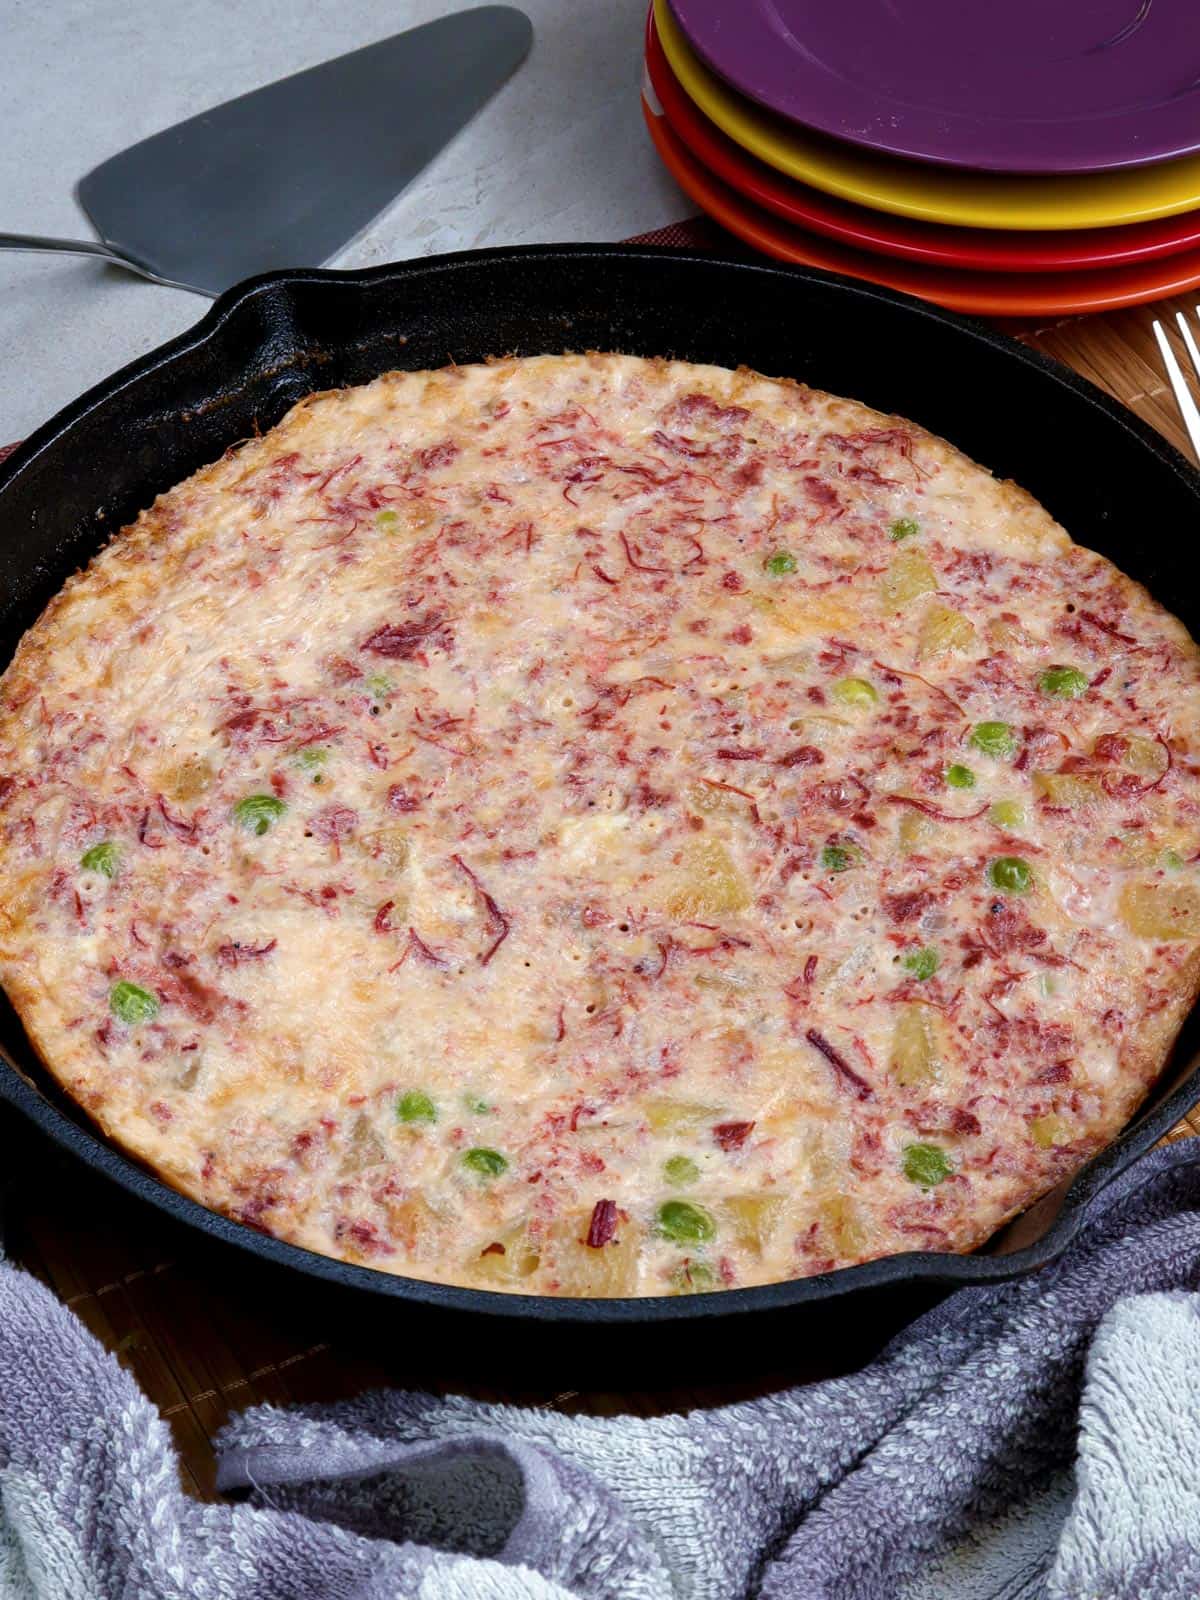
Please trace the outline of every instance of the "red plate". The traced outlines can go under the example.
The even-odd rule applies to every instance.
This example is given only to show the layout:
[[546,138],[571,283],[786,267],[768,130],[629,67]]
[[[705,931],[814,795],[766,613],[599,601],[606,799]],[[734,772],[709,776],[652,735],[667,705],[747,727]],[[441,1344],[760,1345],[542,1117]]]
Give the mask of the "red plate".
[[774,258],[873,281],[965,313],[1001,317],[1046,317],[1103,311],[1141,303],[1200,286],[1200,250],[1195,249],[1155,262],[1117,268],[1026,275],[967,272],[921,267],[854,250],[808,233],[751,203],[699,163],[668,126],[665,118],[643,95],[643,113],[660,156],[684,191],[710,216],[734,235]]
[[1200,211],[1125,226],[1052,232],[973,229],[910,221],[836,199],[789,178],[749,154],[707,119],[676,80],[656,34],[652,10],[647,24],[646,71],[652,93],[647,98],[652,110],[659,109],[679,142],[712,174],[756,204],[799,226],[863,250],[907,260],[974,271],[1039,272],[1109,268],[1156,260],[1200,245]]

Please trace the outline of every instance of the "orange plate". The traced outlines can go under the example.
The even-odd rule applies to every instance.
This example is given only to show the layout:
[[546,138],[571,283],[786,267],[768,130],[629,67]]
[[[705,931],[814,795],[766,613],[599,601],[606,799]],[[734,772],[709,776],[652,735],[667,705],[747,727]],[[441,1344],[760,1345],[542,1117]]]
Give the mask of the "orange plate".
[[774,258],[872,281],[968,314],[1009,317],[1045,317],[1104,311],[1146,302],[1200,286],[1200,249],[1191,249],[1164,259],[1121,268],[1032,274],[994,274],[919,267],[848,248],[810,234],[753,205],[708,170],[684,147],[662,116],[643,94],[643,113],[659,155],[682,189],[715,221],[748,244]]

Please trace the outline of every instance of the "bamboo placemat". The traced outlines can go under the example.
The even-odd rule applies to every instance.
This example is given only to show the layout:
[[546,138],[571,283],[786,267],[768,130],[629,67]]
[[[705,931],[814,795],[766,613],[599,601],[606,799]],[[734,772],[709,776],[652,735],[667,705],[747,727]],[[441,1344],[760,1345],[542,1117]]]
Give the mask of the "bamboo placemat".
[[[340,1398],[383,1383],[442,1388],[431,1353],[382,1349],[358,1327],[348,1327],[302,1285],[289,1295],[265,1289],[232,1250],[219,1251],[84,1171],[22,1125],[6,1128],[1,1176],[11,1180],[5,1224],[8,1251],[47,1284],[123,1362],[170,1423],[178,1445],[184,1486],[201,1497],[213,1496],[213,1437],[234,1411],[260,1402],[289,1403]],[[1079,370],[1191,455],[1157,358],[1150,320],[1194,305],[1182,299],[1112,314],[1011,329],[1025,342]],[[643,1413],[721,1402],[769,1388],[798,1375],[786,1372],[703,1390],[605,1393],[579,1389],[514,1390],[498,1375],[495,1354],[480,1350],[480,1381],[452,1385],[489,1398],[604,1413],[622,1409]],[[664,230],[653,243],[712,243],[729,254],[730,240],[690,224],[684,232]],[[1200,1136],[1200,1108],[1174,1129],[1170,1138]]]

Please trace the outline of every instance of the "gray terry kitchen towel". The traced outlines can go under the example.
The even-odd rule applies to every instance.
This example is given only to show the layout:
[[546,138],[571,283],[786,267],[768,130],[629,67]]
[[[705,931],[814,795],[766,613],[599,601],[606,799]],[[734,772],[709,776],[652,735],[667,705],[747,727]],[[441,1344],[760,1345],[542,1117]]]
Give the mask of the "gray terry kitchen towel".
[[43,1287],[10,1266],[0,1265],[0,1597],[4,1600],[621,1600],[764,1597],[810,1600],[1190,1600],[1200,1596],[1200,1294],[1200,1148],[1187,1140],[1155,1153],[1107,1189],[1063,1260],[1017,1285],[962,1291],[909,1329],[864,1372],[732,1407],[680,1417],[586,1419],[393,1391],[291,1412],[263,1406],[236,1419],[222,1438],[221,1486],[252,1491],[244,1504],[203,1506],[182,1495],[167,1427],[120,1367]]

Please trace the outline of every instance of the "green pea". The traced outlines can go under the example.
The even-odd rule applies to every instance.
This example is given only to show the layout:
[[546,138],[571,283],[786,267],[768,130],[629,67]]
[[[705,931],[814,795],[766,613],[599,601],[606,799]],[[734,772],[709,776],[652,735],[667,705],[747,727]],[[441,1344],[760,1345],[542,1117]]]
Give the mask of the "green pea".
[[484,1115],[491,1114],[494,1109],[492,1103],[480,1096],[468,1093],[464,1098],[464,1104],[468,1112],[477,1115]]
[[461,1159],[464,1166],[473,1173],[486,1180],[498,1177],[508,1169],[508,1159],[498,1151],[487,1147],[476,1147],[464,1153]]
[[1080,697],[1088,689],[1090,680],[1084,673],[1075,667],[1065,666],[1054,666],[1043,672],[1038,681],[1038,686],[1042,693],[1055,697],[1071,699]]
[[310,776],[311,783],[316,786],[321,786],[326,780],[325,768],[329,758],[329,751],[319,747],[308,747],[299,753],[296,764]]
[[1027,862],[1018,857],[1000,857],[991,861],[987,869],[988,880],[992,887],[1004,893],[1025,894],[1032,887],[1033,877],[1032,871]]
[[916,535],[920,532],[920,523],[915,519],[910,517],[898,518],[890,524],[889,535],[891,540],[897,542]]
[[989,813],[989,820],[996,826],[1006,829],[1020,828],[1025,823],[1025,809],[1017,800],[1003,800],[992,804]]
[[795,572],[797,564],[795,556],[789,551],[784,550],[773,553],[764,563],[765,570],[773,576],[782,576]]
[[404,1094],[397,1103],[396,1112],[398,1119],[405,1123],[433,1123],[437,1121],[437,1112],[434,1103],[428,1094],[418,1089]]
[[257,836],[264,836],[287,810],[285,803],[272,794],[253,794],[242,799],[233,807],[233,816],[236,823],[247,831]]
[[80,865],[83,870],[98,872],[111,880],[117,875],[119,864],[119,852],[115,844],[107,840],[98,843],[89,848],[81,858]]
[[671,1280],[674,1292],[678,1294],[702,1293],[714,1288],[716,1283],[716,1275],[706,1263],[690,1260],[684,1260],[672,1271]]
[[710,1242],[716,1236],[716,1225],[711,1215],[701,1207],[682,1200],[670,1200],[659,1206],[657,1217],[658,1229],[661,1235],[677,1243],[692,1244]]
[[951,787],[960,789],[974,788],[976,781],[975,773],[969,768],[960,764],[953,764],[945,770],[944,781]]
[[932,977],[940,965],[940,956],[935,949],[926,947],[907,953],[903,959],[903,965],[917,981],[925,981]]
[[394,530],[399,520],[397,511],[391,510],[382,510],[377,513],[375,520],[376,526],[382,531],[390,532]]
[[906,1178],[924,1188],[934,1187],[951,1175],[953,1168],[944,1150],[936,1145],[924,1143],[913,1143],[904,1147],[902,1158],[902,1168]]
[[1163,868],[1170,871],[1177,871],[1183,868],[1185,861],[1178,851],[1169,848],[1162,851],[1160,858],[1160,862]]
[[820,863],[823,869],[832,873],[839,873],[849,870],[855,863],[858,855],[852,849],[837,845],[831,844],[826,846],[821,850]]
[[700,1174],[699,1166],[690,1157],[680,1154],[668,1158],[663,1167],[664,1174],[668,1182],[674,1186],[685,1186],[698,1181]]
[[138,985],[126,980],[120,980],[112,986],[109,993],[110,1010],[117,1019],[130,1026],[153,1020],[159,1012],[160,1004],[156,996]]
[[861,678],[848,677],[836,681],[831,687],[832,696],[841,703],[850,707],[867,708],[878,702],[878,692],[869,681]]
[[394,692],[395,685],[392,679],[385,673],[371,673],[364,679],[365,686],[370,695],[377,701],[385,699]]
[[1009,724],[1001,721],[987,721],[975,725],[970,736],[970,743],[982,753],[996,759],[1009,760],[1016,754],[1018,742],[1013,730]]

